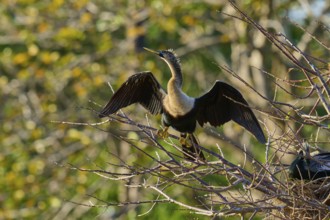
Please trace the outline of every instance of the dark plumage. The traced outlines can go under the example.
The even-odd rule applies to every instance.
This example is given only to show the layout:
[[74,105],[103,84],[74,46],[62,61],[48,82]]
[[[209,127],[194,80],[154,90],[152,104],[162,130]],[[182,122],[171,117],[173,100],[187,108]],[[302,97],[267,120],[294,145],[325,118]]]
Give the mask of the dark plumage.
[[310,156],[307,152],[307,155],[304,155],[303,151],[300,151],[297,157],[291,164],[289,168],[289,173],[291,178],[299,179],[312,180],[318,179],[324,177],[330,176],[330,153],[322,153],[312,156]]
[[162,103],[163,98],[166,94],[160,85],[151,72],[142,72],[133,75],[122,85],[99,114],[101,118],[112,114],[117,112],[118,110],[134,103],[138,103],[145,107],[150,113],[155,114],[159,114],[163,112]]
[[[171,71],[172,76],[167,85],[167,93],[160,85],[151,72],[144,72],[138,73],[130,77],[119,89],[112,97],[108,103],[99,114],[100,118],[115,113],[120,109],[135,103],[141,103],[151,114],[162,114],[162,122],[167,127],[172,127],[183,134],[192,134],[195,130],[197,121],[202,126],[208,122],[213,126],[219,126],[231,120],[241,125],[253,134],[261,143],[265,143],[266,140],[261,128],[254,114],[243,97],[240,92],[225,82],[216,81],[212,89],[200,97],[194,98],[187,96],[181,89],[183,81],[179,59],[176,56],[172,50],[154,51],[144,48],[157,55],[167,63]],[[195,157],[204,157],[201,152],[197,151],[194,147],[188,150]],[[191,142],[196,142],[196,138],[190,138]],[[197,143],[192,144],[197,146]]]

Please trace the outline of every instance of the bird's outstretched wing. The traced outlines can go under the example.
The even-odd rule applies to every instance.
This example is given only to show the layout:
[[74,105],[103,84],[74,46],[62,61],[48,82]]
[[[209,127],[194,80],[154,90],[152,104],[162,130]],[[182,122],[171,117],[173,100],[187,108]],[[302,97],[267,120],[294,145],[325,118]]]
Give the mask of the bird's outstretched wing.
[[195,104],[198,110],[197,116],[197,120],[200,125],[203,126],[203,124],[209,122],[213,126],[219,126],[231,120],[232,120],[239,124],[245,128],[253,134],[261,143],[265,143],[266,141],[265,137],[261,128],[253,112],[248,106],[248,104],[239,91],[234,88],[226,83],[217,80],[212,89],[201,97],[197,98]]
[[314,156],[313,157],[310,162],[310,167],[317,171],[318,172],[322,171],[324,172],[328,172],[330,176],[330,154],[329,152],[327,153],[321,153]]
[[116,112],[120,109],[135,103],[139,103],[146,108],[149,112],[153,114],[158,114],[163,112],[162,101],[166,93],[159,83],[156,79],[151,72],[142,72],[133,75],[116,91],[110,100],[107,104],[102,110],[99,114],[100,118],[107,116]]

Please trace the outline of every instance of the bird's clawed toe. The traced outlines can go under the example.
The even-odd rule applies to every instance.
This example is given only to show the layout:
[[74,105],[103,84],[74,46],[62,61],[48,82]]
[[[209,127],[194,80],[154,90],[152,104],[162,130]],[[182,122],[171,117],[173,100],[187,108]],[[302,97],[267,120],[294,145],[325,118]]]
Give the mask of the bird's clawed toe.
[[165,139],[169,137],[168,128],[168,127],[163,128],[165,129],[161,129],[157,131],[157,136],[161,137],[161,138]]
[[182,137],[182,135],[179,139],[179,141],[181,145],[187,147],[185,148],[189,148],[193,146],[192,142],[186,137]]
[[182,133],[180,138],[179,141],[182,147],[182,148],[184,155],[185,158],[190,161],[195,161],[200,160],[205,161],[205,157],[202,151],[199,147],[199,145],[196,139],[193,134],[186,134]]

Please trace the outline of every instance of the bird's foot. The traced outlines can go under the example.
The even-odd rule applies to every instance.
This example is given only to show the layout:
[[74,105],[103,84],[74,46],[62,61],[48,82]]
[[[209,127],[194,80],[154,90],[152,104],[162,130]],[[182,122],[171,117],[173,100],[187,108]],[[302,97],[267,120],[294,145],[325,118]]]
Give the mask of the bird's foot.
[[161,129],[157,131],[157,136],[158,136],[164,139],[168,138],[169,135],[168,131],[168,127],[163,128],[165,129]]
[[187,147],[185,148],[189,148],[193,146],[193,144],[190,140],[188,136],[186,137],[182,137],[182,135],[179,139],[179,141],[181,145]]
[[181,144],[185,159],[186,159],[190,161],[195,161],[200,160],[205,161],[205,158],[203,153],[201,149],[199,149],[199,145],[196,139],[193,135],[194,134],[181,134],[181,136],[179,140],[180,144]]

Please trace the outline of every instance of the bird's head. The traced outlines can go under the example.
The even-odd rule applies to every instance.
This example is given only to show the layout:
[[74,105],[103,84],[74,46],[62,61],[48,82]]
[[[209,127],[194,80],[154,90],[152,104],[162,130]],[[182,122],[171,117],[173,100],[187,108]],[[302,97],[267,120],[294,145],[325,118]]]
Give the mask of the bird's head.
[[144,47],[145,50],[152,53],[157,55],[162,59],[170,66],[180,66],[180,61],[179,59],[173,50],[174,49],[162,50],[155,51],[148,48]]
[[303,150],[302,152],[301,150],[295,159],[291,164],[289,167],[289,174],[291,178],[295,178],[299,179],[307,177],[306,176],[306,168],[305,168],[307,164],[305,158]]

